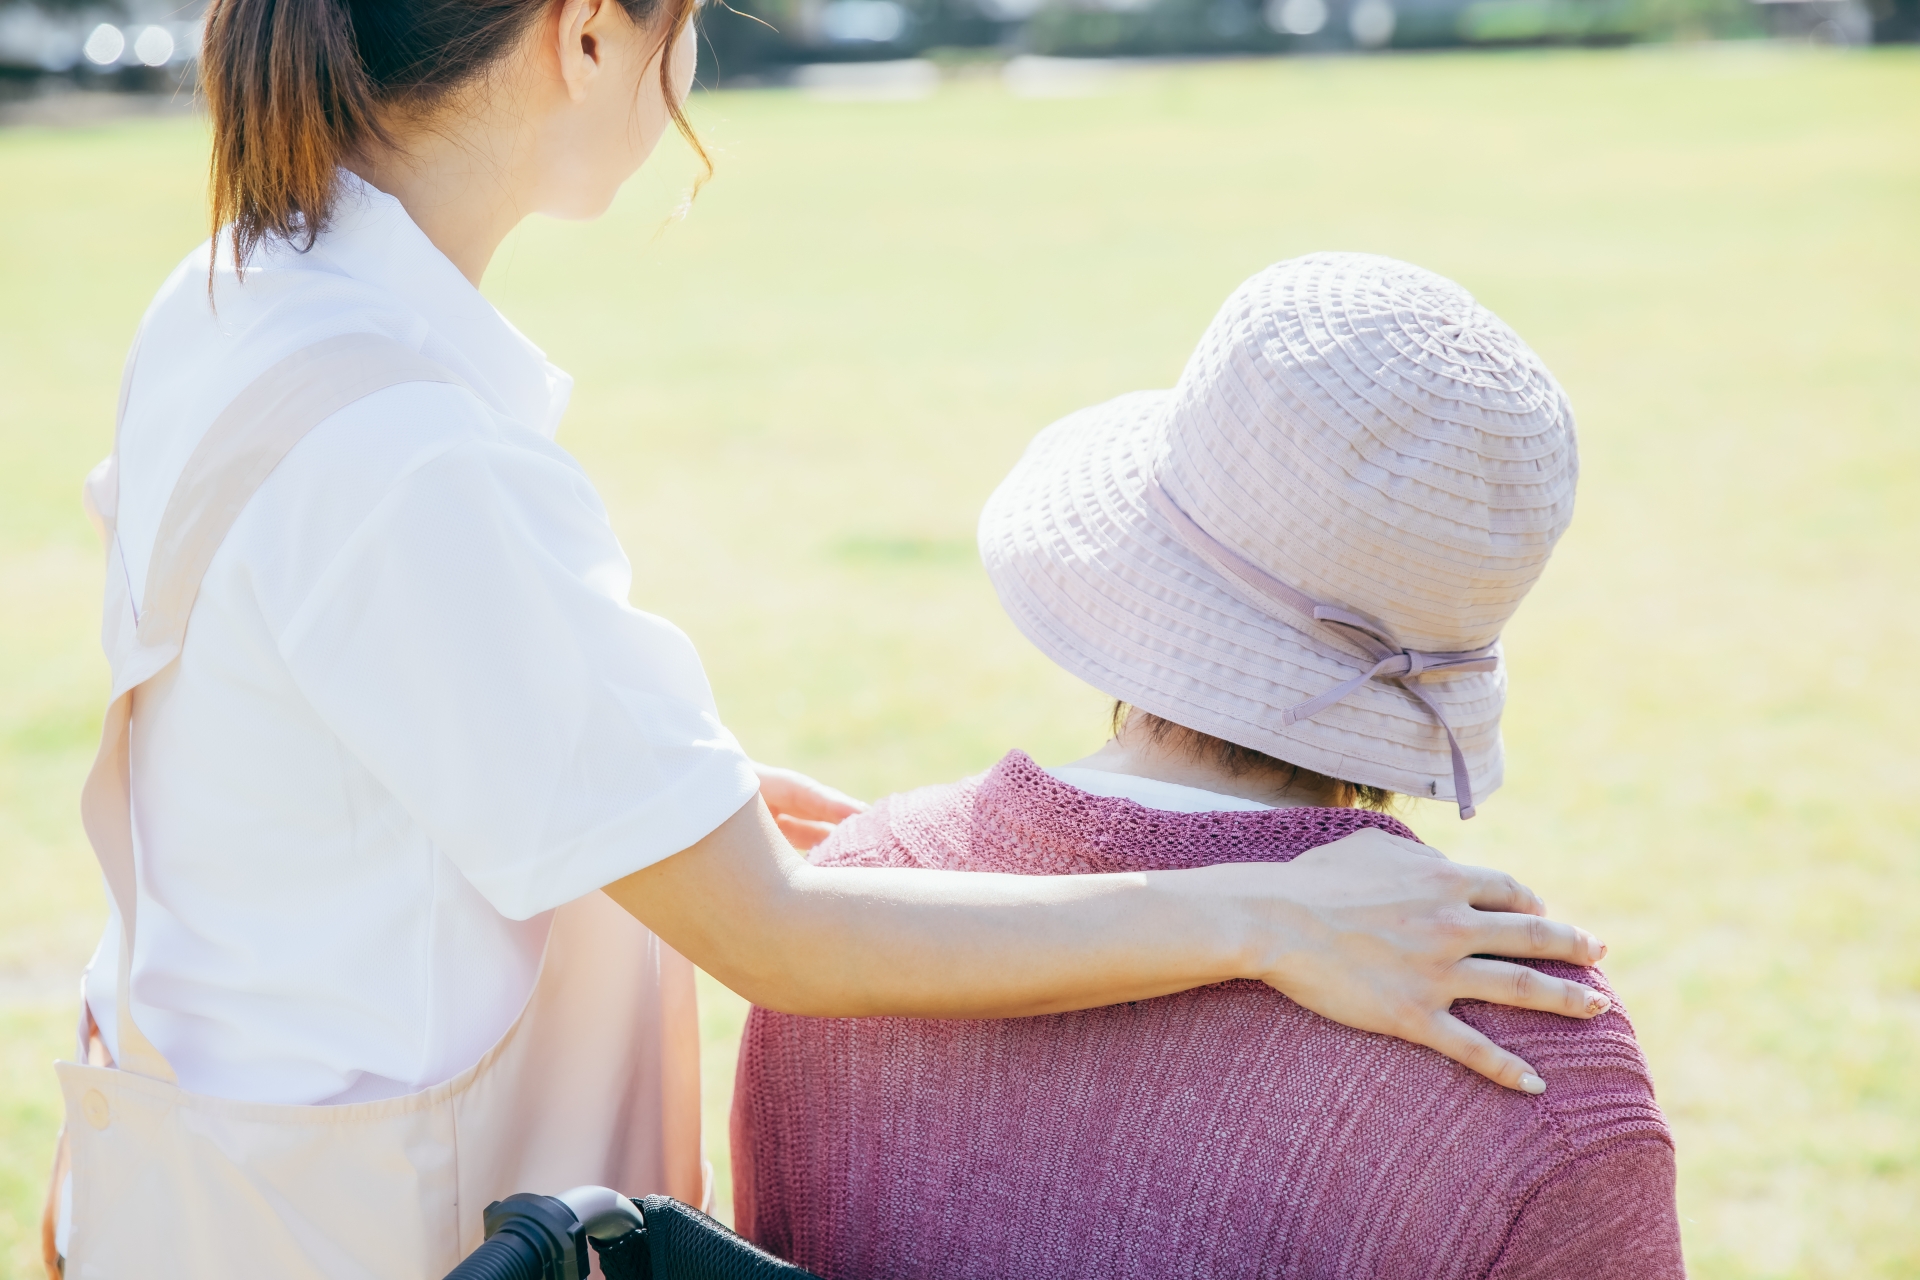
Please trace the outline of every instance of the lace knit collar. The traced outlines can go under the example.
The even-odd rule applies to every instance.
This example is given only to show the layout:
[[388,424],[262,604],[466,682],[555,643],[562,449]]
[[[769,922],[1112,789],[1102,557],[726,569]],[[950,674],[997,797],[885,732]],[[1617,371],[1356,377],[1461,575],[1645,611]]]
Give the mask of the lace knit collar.
[[[969,867],[975,870],[1049,874],[1180,869],[1234,861],[1288,861],[1302,852],[1369,827],[1410,839],[1418,839],[1400,820],[1364,809],[1299,807],[1237,812],[1179,813],[1149,808],[1128,800],[1090,795],[1054,777],[1017,749],[976,780],[970,812]],[[896,836],[910,838],[909,832],[896,828]]]

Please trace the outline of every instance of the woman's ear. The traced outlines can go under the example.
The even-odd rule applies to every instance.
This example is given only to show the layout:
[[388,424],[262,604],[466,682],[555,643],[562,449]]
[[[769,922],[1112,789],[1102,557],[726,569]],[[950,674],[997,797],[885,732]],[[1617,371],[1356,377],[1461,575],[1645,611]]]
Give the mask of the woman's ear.
[[619,8],[613,0],[563,0],[557,13],[555,35],[559,74],[572,101],[579,102],[585,98],[590,82],[603,69],[605,30],[609,10]]

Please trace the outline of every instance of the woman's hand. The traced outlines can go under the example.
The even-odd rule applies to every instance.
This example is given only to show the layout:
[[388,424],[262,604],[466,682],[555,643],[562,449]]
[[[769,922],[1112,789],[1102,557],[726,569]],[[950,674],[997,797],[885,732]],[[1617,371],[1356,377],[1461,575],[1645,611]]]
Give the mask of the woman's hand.
[[1585,931],[1544,918],[1544,903],[1507,874],[1453,863],[1430,847],[1376,830],[1365,830],[1284,864],[1291,881],[1276,949],[1261,966],[1264,980],[1303,1006],[1344,1024],[1425,1045],[1502,1085],[1536,1094],[1546,1087],[1531,1067],[1449,1013],[1454,999],[1474,999],[1584,1018],[1606,1012],[1611,1002],[1600,992],[1488,955],[1555,959],[1587,966],[1598,962],[1607,948]]
[[760,794],[781,833],[792,846],[803,851],[811,849],[825,839],[839,822],[866,809],[866,805],[799,772],[755,763],[753,767],[760,781]]

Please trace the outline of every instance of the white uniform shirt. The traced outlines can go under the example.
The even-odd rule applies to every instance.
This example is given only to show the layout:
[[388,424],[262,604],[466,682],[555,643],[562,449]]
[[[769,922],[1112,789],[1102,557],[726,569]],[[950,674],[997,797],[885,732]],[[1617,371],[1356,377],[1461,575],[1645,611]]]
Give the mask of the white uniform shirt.
[[[191,1091],[244,1100],[315,1104],[394,1096],[444,1081],[474,1063],[511,1024],[533,987],[551,909],[691,845],[749,800],[757,787],[750,765],[718,718],[699,659],[680,630],[627,604],[631,571],[591,482],[552,438],[571,383],[489,305],[390,198],[352,179],[335,220],[310,252],[264,249],[240,286],[223,262],[209,307],[206,245],[173,272],[145,318],[120,445],[119,530],[134,600],[139,600],[162,510],[186,459],[216,415],[261,371],[296,350],[341,333],[385,333],[449,368],[472,387],[414,383],[373,394],[318,425],[265,482],[210,565],[177,667],[141,691],[134,721],[132,780],[140,903],[132,990],[137,1020]],[[112,1049],[119,923],[110,921],[88,975],[87,999]]]

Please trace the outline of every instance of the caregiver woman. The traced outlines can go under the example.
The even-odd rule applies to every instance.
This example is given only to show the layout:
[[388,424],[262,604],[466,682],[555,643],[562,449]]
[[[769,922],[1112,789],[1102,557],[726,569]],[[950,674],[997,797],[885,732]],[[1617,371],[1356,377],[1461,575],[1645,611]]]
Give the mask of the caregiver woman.
[[795,851],[852,808],[805,778],[755,769],[719,720],[698,658],[679,630],[628,605],[629,568],[591,483],[552,438],[571,385],[474,288],[504,235],[529,213],[596,217],[680,115],[694,60],[690,0],[214,0],[202,66],[213,120],[215,238],[176,269],[150,308],[126,371],[115,454],[88,482],[110,548],[104,636],[115,680],[102,748],[82,806],[116,909],[87,979],[81,1062],[61,1065],[70,1176],[57,1178],[48,1224],[70,1276],[437,1277],[480,1239],[482,1206],[503,1194],[593,1182],[702,1199],[690,959],[760,1006],[804,1014],[1001,1017],[1135,1000],[1234,978],[1259,978],[1332,1019],[1420,1042],[1518,1090],[1543,1089],[1528,1067],[1449,1016],[1450,1001],[1473,997],[1580,1015],[1594,1010],[1588,989],[1475,954],[1596,960],[1595,939],[1542,918],[1538,899],[1506,875],[1454,865],[1370,832],[1283,864],[1063,878],[812,867]]

